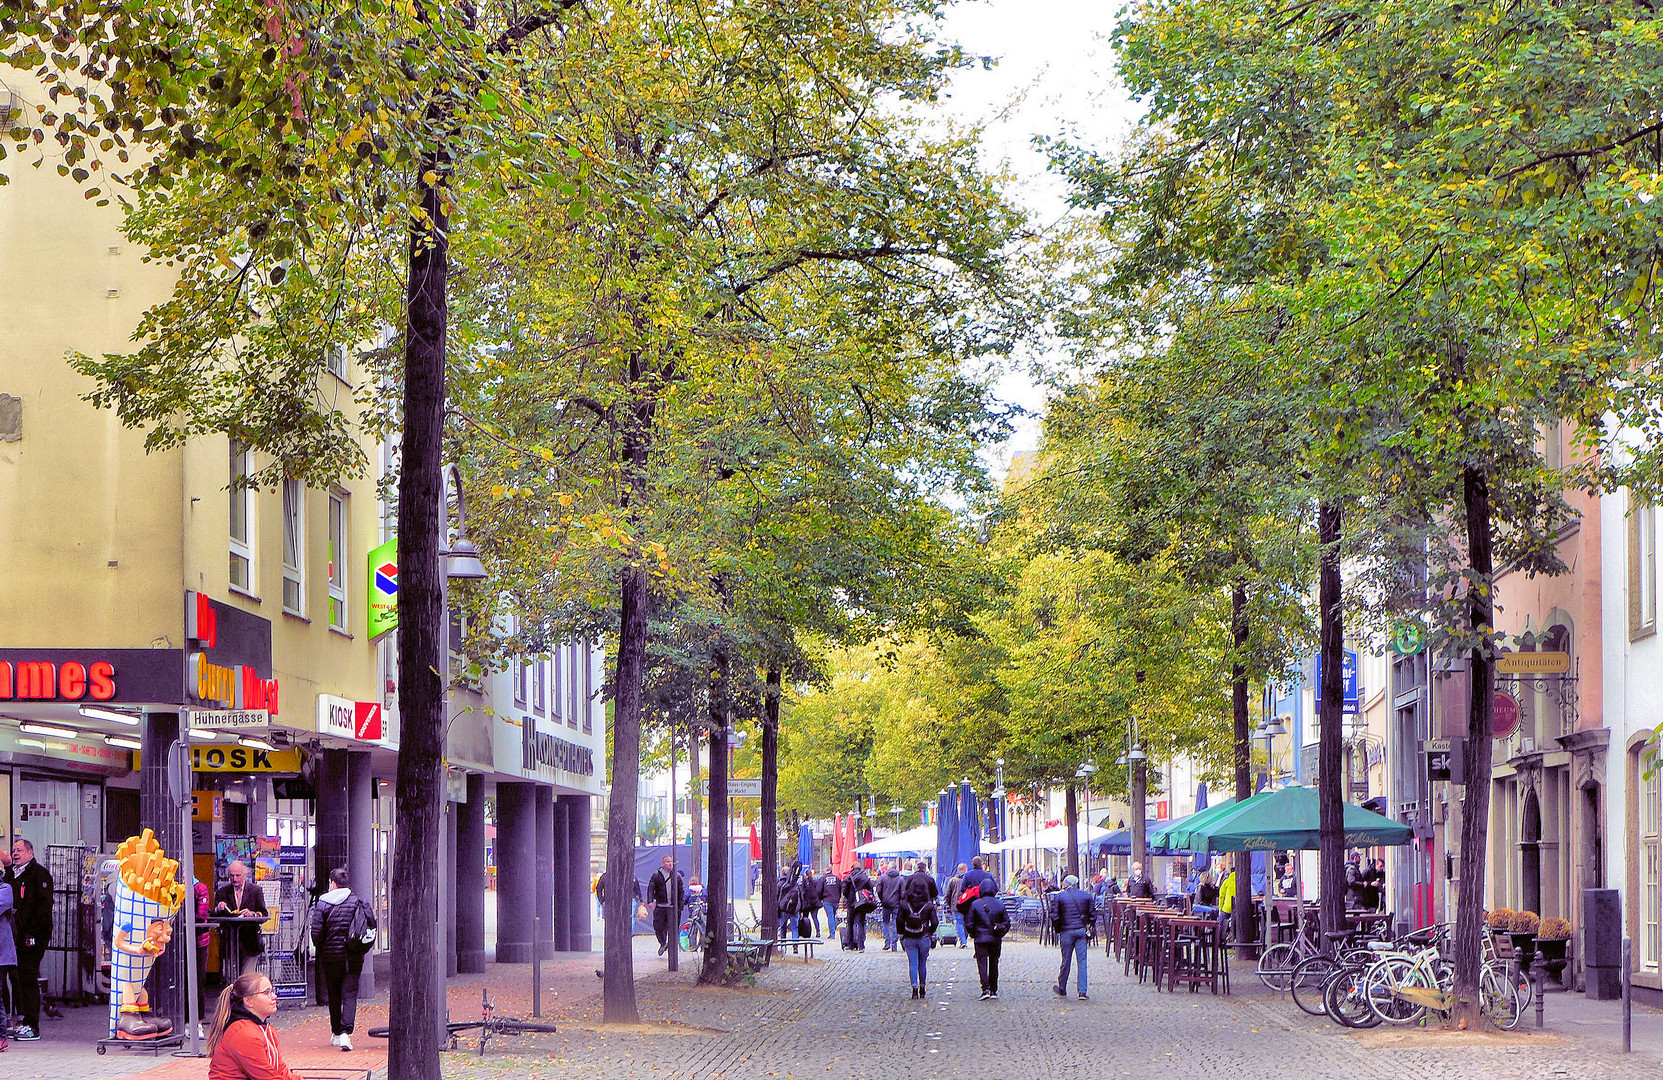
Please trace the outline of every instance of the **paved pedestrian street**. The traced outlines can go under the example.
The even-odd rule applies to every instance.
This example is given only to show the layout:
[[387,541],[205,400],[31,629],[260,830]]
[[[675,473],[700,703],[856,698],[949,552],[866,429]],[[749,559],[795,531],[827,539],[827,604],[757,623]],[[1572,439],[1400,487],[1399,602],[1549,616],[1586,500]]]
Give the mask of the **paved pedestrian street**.
[[[694,963],[671,975],[647,938],[637,939],[635,956],[642,1024],[623,1029],[601,1026],[596,957],[569,954],[543,967],[545,1014],[561,1028],[556,1035],[495,1037],[481,1058],[476,1037],[443,1058],[446,1080],[496,1080],[507,1077],[681,1080],[836,1077],[863,1080],[1007,1077],[1268,1080],[1463,1080],[1485,1078],[1654,1080],[1663,1073],[1663,1014],[1636,1008],[1635,1054],[1618,1054],[1615,1005],[1586,1003],[1579,995],[1549,995],[1546,1030],[1493,1035],[1382,1028],[1354,1033],[1298,1011],[1285,997],[1267,991],[1242,968],[1233,995],[1157,993],[1093,952],[1089,1002],[1053,996],[1057,951],[1022,939],[1007,942],[998,1002],[981,1002],[972,950],[948,948],[932,951],[930,995],[924,1002],[909,999],[906,956],[871,946],[865,955],[833,951],[809,964],[785,952],[752,985],[729,989],[693,986]],[[0,1060],[0,1076],[9,1080],[103,1080],[136,1075],[148,1080],[203,1080],[207,1062],[117,1053],[98,1058],[79,1037],[94,1013],[49,1023],[43,1042],[14,1045]],[[357,1066],[384,1077],[385,1044],[361,1033],[387,1016],[385,991],[361,1009],[357,1051],[344,1055],[329,1047],[325,1010],[286,1006],[277,1019],[286,1058],[302,1072]],[[529,967],[493,964],[486,974],[452,980],[452,1017],[476,1016],[483,987],[504,1014],[529,1015]]]
[[[1158,993],[1093,953],[1089,1002],[1053,996],[1058,954],[1036,943],[1013,940],[1007,947],[998,1001],[981,1002],[972,950],[938,949],[931,954],[929,999],[910,1000],[905,956],[870,947],[866,954],[831,953],[809,965],[787,953],[759,977],[755,988],[702,989],[691,986],[690,969],[669,977],[659,964],[638,986],[643,1027],[625,1032],[600,1027],[598,996],[564,1010],[560,1035],[493,1041],[486,1057],[447,1054],[445,1075],[453,1080],[485,1080],[508,1075],[611,1078],[855,1078],[1014,1077],[1190,1077],[1386,1080],[1586,1077],[1655,1079],[1660,1073],[1657,1053],[1624,1055],[1579,1037],[1531,1032],[1491,1035],[1398,1029],[1347,1033],[1324,1018],[1307,1017],[1280,995],[1271,995],[1255,982],[1231,996]],[[1649,1012],[1638,1019],[1656,1033],[1663,1018]]]

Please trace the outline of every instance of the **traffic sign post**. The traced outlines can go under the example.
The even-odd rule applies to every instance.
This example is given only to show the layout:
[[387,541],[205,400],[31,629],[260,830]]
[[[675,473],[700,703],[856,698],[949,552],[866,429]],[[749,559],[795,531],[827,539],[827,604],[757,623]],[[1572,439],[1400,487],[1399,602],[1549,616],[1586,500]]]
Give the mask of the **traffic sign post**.
[[[760,778],[730,778],[728,782],[728,792],[729,798],[760,798],[762,791],[762,782]],[[709,777],[700,777],[700,792],[702,796],[708,796],[709,790]]]

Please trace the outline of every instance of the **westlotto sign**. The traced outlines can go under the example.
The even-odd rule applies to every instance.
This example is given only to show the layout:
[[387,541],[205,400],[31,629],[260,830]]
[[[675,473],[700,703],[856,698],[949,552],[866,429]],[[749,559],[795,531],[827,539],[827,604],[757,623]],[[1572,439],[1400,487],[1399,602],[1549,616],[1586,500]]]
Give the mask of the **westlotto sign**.
[[319,733],[357,741],[373,742],[381,740],[384,736],[381,704],[377,702],[361,702],[325,695],[318,695],[317,729]]
[[118,704],[166,704],[178,702],[182,655],[178,650],[81,649],[0,649],[0,701],[79,702]]

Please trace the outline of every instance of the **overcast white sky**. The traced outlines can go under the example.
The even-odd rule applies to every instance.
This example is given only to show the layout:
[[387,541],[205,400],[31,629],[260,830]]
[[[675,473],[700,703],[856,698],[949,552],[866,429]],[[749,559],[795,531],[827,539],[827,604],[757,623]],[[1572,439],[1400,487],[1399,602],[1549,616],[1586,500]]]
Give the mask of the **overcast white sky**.
[[[960,43],[969,54],[993,56],[999,61],[990,72],[978,66],[958,74],[949,107],[962,121],[988,123],[988,167],[1013,172],[1018,179],[1012,195],[1032,210],[1041,224],[1053,222],[1062,214],[1061,187],[1046,171],[1045,157],[1030,142],[1035,135],[1055,135],[1067,128],[1092,144],[1106,149],[1115,145],[1136,119],[1137,107],[1126,98],[1115,77],[1109,37],[1121,5],[1117,0],[964,0],[948,17],[945,36]],[[1042,394],[1023,371],[1015,371],[997,386],[1000,396],[1037,412],[1043,406]],[[994,453],[996,467],[1001,473],[1013,454],[1034,447],[1039,423],[1037,415],[1024,422],[1013,439]]]

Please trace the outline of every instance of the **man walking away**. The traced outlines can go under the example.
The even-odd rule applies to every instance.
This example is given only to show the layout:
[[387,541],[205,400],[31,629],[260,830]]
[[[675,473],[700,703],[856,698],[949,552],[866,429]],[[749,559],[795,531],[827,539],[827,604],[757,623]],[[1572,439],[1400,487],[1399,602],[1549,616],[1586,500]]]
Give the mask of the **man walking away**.
[[867,916],[878,904],[874,885],[869,874],[863,866],[855,865],[843,882],[843,892],[846,917],[850,922],[851,932],[851,947],[858,951],[865,951]]
[[897,868],[891,864],[884,864],[877,886],[878,898],[882,909],[881,917],[885,940],[884,951],[896,951],[899,947],[896,926],[896,917],[900,902],[900,893],[902,877]]
[[829,941],[838,937],[837,917],[837,909],[843,883],[837,876],[832,866],[828,865],[819,879],[821,907],[825,915],[826,925],[826,936]]
[[956,932],[956,944],[961,948],[965,947],[966,939],[966,928],[963,914],[960,912],[958,902],[964,877],[968,872],[968,866],[962,863],[957,866],[957,872],[948,880],[945,895],[945,901],[949,908]]
[[13,865],[10,875],[13,892],[17,965],[13,973],[14,1005],[22,1019],[14,1035],[20,1042],[40,1039],[40,1022],[39,969],[52,933],[52,880],[50,874],[36,861],[33,843],[23,838],[16,838],[12,848]]
[[360,979],[364,957],[372,945],[377,923],[366,901],[350,891],[348,871],[343,867],[332,870],[329,875],[331,889],[320,896],[310,912],[311,936],[324,984],[332,1031],[331,1044],[346,1052],[353,1049],[350,1037],[354,1030]]
[[980,1000],[998,1000],[998,972],[1003,938],[1010,928],[1009,914],[997,892],[997,884],[988,884],[986,891],[968,903],[965,920],[969,934],[975,945],[975,955],[981,987]]
[[823,900],[821,876],[815,874],[811,864],[804,867],[802,873],[802,905],[799,918],[800,923],[807,923],[813,937],[821,938],[820,916]]
[[665,855],[662,859],[660,868],[654,872],[648,883],[648,899],[653,909],[652,915],[654,931],[659,943],[658,955],[666,954],[670,943],[670,935],[678,932],[681,911],[685,904],[686,881],[676,867],[673,855]]
[[1066,989],[1071,963],[1077,964],[1078,972],[1077,979],[1078,999],[1087,1001],[1087,960],[1094,916],[1094,904],[1090,894],[1079,888],[1078,877],[1069,874],[1064,880],[1064,887],[1051,898],[1054,905],[1053,928],[1058,934],[1061,950],[1061,966],[1057,983],[1052,990],[1059,996],[1066,997]]

